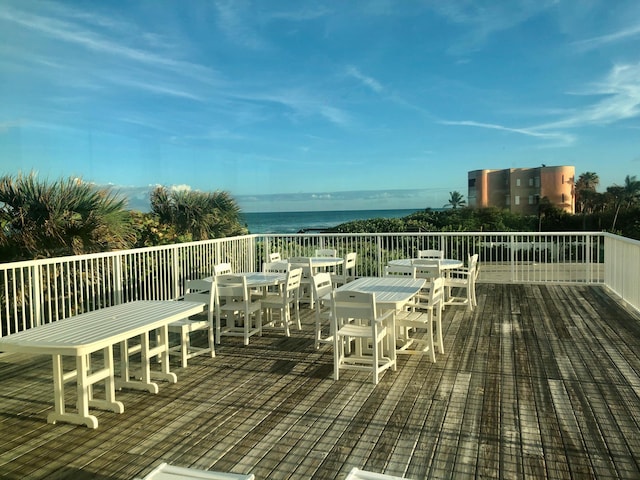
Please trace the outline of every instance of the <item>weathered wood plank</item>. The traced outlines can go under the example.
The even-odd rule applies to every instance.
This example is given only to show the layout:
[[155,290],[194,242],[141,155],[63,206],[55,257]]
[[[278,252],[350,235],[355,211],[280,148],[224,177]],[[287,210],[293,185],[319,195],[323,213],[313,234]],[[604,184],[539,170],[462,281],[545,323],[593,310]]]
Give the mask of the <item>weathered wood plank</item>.
[[[195,357],[184,370],[173,365],[179,379],[177,384],[160,383],[159,394],[122,390],[116,395],[125,405],[125,413],[94,411],[101,425],[95,430],[65,424],[49,425],[45,419],[52,406],[51,360],[47,357],[0,355],[0,478],[68,479],[87,478],[129,479],[146,474],[161,461],[207,469],[255,473],[258,479],[342,478],[352,466],[414,478],[545,478],[549,479],[640,478],[640,318],[598,286],[505,285],[478,285],[479,306],[472,313],[463,306],[446,308],[444,315],[445,354],[438,353],[436,364],[421,356],[401,357],[398,372],[386,372],[376,387],[363,372],[345,372],[339,382],[332,381],[332,347],[328,344],[317,350],[313,347],[311,310],[304,309],[304,329],[287,338],[272,330],[245,347],[239,339],[224,338],[215,358]],[[67,392],[68,407],[73,408],[74,390],[71,384]]]

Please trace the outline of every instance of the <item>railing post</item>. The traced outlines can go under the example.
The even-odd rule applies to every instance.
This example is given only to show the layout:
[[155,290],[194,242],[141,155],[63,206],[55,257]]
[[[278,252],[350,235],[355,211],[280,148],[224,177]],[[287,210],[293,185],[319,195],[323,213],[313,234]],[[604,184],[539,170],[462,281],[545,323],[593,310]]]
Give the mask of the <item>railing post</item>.
[[171,262],[173,284],[172,286],[173,290],[168,296],[169,298],[176,299],[179,297],[181,279],[185,273],[180,271],[180,264],[179,259],[178,248],[177,246],[170,250],[172,255]]
[[377,267],[376,276],[380,276],[383,271],[382,250],[381,237],[378,233],[376,236],[376,249]]
[[509,235],[510,241],[509,240],[510,248],[510,283],[514,283],[515,279],[515,270],[516,252],[515,250],[516,242],[514,233]]
[[113,289],[114,287],[113,298],[114,304],[119,304],[123,303],[124,291],[123,285],[124,283],[122,263],[123,263],[123,259],[121,254],[117,254],[112,257],[113,282]]
[[42,281],[42,272],[40,264],[35,264],[32,269],[32,297],[33,310],[32,314],[33,316],[32,320],[33,326],[38,326],[42,325],[42,317],[43,303],[41,283]]

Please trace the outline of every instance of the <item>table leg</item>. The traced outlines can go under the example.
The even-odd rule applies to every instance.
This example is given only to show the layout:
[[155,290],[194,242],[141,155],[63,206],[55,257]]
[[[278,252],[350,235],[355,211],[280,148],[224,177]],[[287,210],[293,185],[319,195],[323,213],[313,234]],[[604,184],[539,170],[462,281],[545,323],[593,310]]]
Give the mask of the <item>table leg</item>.
[[158,338],[158,344],[152,352],[159,355],[160,358],[161,372],[154,372],[151,374],[153,377],[162,379],[173,383],[177,383],[177,377],[175,373],[170,372],[169,347],[168,336],[168,325],[165,325],[159,329]]
[[[150,347],[150,339],[149,337],[152,332],[147,332],[140,335],[140,346],[129,347],[127,341],[122,342],[121,349],[123,375],[116,382],[117,388],[129,388],[133,389],[146,390],[152,393],[158,393],[159,389],[157,384],[152,382],[152,378],[165,380],[175,384],[177,381],[177,376],[169,370],[170,366],[169,356],[168,331],[168,326],[165,325],[159,329],[157,340],[157,345],[153,348]],[[141,357],[140,376],[141,380],[131,380],[131,374],[129,368],[129,355],[139,352]],[[156,371],[152,372],[150,367],[151,358],[158,355],[160,361],[161,369],[160,373]],[[125,377],[125,367],[127,372]]]
[[[140,345],[129,347],[128,339],[121,343],[122,376],[116,380],[116,388],[125,388],[149,391],[151,393],[158,393],[159,389],[157,384],[151,381],[150,373],[149,354],[149,342],[148,333],[144,333],[140,335]],[[130,355],[140,352],[141,360],[140,371],[137,379],[132,380],[132,374],[130,366]]]
[[[104,368],[101,370],[90,375],[88,379],[89,406],[95,407],[112,411],[116,413],[124,413],[124,404],[116,400],[115,395],[114,362],[112,348],[106,346],[103,350]],[[93,398],[92,385],[100,380],[104,380],[105,396],[104,400]]]
[[[55,407],[53,412],[47,416],[48,423],[54,424],[59,421],[75,424],[83,424],[90,428],[97,428],[98,424],[98,419],[94,416],[89,414],[88,407],[88,401],[89,395],[86,383],[88,359],[86,355],[81,355],[76,358],[76,371],[69,375],[65,378],[62,366],[62,355],[53,355],[54,398]],[[65,410],[64,397],[64,384],[66,380],[75,378],[77,382],[77,405],[78,413],[67,413]]]

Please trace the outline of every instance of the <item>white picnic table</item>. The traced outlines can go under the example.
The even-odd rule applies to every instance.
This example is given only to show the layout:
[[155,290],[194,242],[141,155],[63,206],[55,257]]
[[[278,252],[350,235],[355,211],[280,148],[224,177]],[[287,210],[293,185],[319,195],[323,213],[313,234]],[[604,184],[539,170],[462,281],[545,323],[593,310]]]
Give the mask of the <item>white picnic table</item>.
[[[49,424],[61,421],[97,428],[98,419],[89,413],[89,407],[95,407],[119,413],[124,412],[124,405],[115,399],[115,389],[120,387],[144,389],[157,394],[158,388],[151,378],[160,378],[175,383],[178,379],[169,369],[168,340],[168,324],[203,311],[203,302],[165,301],[135,301],[108,307],[77,315],[58,321],[0,338],[0,352],[18,352],[36,355],[51,355],[53,360],[54,410],[46,417]],[[77,413],[66,412],[64,385],[73,381],[77,384]],[[141,380],[131,380],[129,355],[140,352],[141,361],[140,372]],[[121,342],[121,376],[116,380],[112,346]],[[105,399],[93,398],[93,384],[104,381]],[[63,365],[63,356],[75,357],[75,369],[64,372]],[[150,358],[160,356],[161,372],[150,372]],[[102,351],[102,366],[92,367],[92,354]],[[150,346],[149,333],[159,330],[154,348]],[[139,345],[129,348],[128,341],[137,336],[141,337]]]

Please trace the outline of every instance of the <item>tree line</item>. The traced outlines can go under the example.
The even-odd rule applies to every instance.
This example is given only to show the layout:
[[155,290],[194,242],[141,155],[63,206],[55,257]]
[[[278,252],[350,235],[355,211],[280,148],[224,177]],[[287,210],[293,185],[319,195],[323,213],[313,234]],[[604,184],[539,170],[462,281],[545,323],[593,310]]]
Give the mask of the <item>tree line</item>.
[[578,177],[574,184],[574,192],[576,204],[576,214],[570,214],[554,206],[545,198],[541,199],[536,215],[523,215],[496,208],[468,208],[461,193],[457,191],[450,192],[449,202],[443,206],[449,209],[442,211],[427,209],[399,219],[385,219],[381,218],[348,222],[332,228],[331,232],[351,233],[362,232],[426,232],[449,231],[607,231],[631,238],[640,239],[640,183],[635,176],[626,175],[623,184],[608,186],[602,194],[596,190],[599,185],[599,176],[593,172],[585,172]]
[[[228,192],[178,191],[159,185],[150,194],[151,212],[145,213],[127,209],[126,200],[111,190],[74,178],[43,182],[32,172],[28,175],[6,176],[0,177],[0,262],[5,262],[91,253],[220,238],[250,233],[241,221],[239,206]],[[542,200],[537,215],[527,216],[493,208],[474,209],[467,206],[460,192],[450,192],[449,208],[442,211],[427,209],[399,219],[373,219],[350,222],[336,226],[328,231],[347,233],[458,231],[607,231],[640,240],[640,183],[635,176],[626,176],[623,184],[610,186],[602,193],[598,193],[599,178],[593,171],[580,174],[575,184],[576,214],[569,214]]]
[[0,177],[0,262],[6,262],[92,253],[193,241],[245,234],[247,230],[240,222],[240,208],[228,192],[176,191],[159,185],[150,194],[151,211],[147,213],[126,209],[126,200],[108,188],[103,188],[76,178],[63,179],[50,182],[41,180],[32,172],[28,175],[6,176]]

